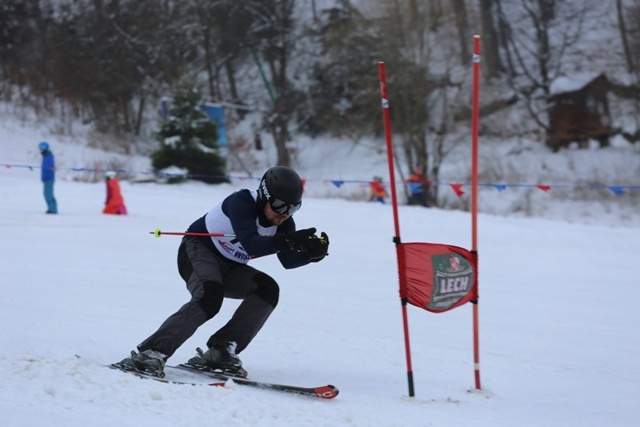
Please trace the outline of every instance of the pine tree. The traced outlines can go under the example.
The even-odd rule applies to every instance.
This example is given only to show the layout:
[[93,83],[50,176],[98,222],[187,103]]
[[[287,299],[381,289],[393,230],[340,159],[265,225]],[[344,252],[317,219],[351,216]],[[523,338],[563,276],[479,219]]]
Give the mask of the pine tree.
[[[219,147],[217,143],[218,135],[216,123],[210,119],[200,107],[201,103],[201,92],[194,84],[182,82],[178,84],[174,91],[172,103],[169,112],[156,137],[160,143],[160,148],[152,154],[152,166],[156,172],[167,167],[174,166],[188,170],[189,177],[209,183],[215,183],[228,182],[225,170],[227,161],[218,154]],[[171,183],[182,179],[170,179]]]

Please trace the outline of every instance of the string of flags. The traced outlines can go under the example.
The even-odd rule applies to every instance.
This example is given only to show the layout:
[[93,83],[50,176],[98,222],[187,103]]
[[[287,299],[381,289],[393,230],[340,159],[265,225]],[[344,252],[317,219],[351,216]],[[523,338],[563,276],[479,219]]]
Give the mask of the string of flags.
[[[536,188],[547,193],[553,189],[564,188],[586,188],[592,191],[605,189],[610,191],[616,195],[624,195],[627,190],[640,190],[640,185],[586,185],[556,184],[494,183],[478,183],[478,187],[487,187],[496,189],[498,192],[502,192],[509,188]],[[142,171],[140,175],[159,177],[192,179],[208,177],[213,178],[231,180],[259,180],[259,177],[233,175],[217,175],[195,174],[176,173],[154,172]],[[327,183],[339,188],[346,184],[370,185],[371,180],[315,179],[303,179],[303,184],[310,182],[318,182]],[[450,188],[458,197],[462,197],[466,192],[462,189],[465,187],[471,187],[471,183],[441,182],[429,181],[428,185],[433,186],[445,186]],[[110,169],[101,169],[81,167],[76,167],[72,168],[54,168],[58,171],[67,170],[65,171],[80,172],[103,173]],[[41,166],[0,163],[0,167],[5,167],[6,169],[17,168],[26,168],[32,171],[35,169],[41,169]],[[122,169],[115,170],[117,174],[126,174],[132,172]],[[421,184],[399,182],[399,185],[419,185]],[[390,185],[388,181],[381,184]]]

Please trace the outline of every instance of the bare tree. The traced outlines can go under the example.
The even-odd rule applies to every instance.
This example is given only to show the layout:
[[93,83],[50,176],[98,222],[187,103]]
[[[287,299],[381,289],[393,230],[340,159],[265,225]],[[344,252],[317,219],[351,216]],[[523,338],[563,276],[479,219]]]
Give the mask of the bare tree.
[[164,0],[151,0],[147,2],[104,0],[91,0],[65,5],[57,12],[54,28],[48,33],[47,42],[43,49],[52,56],[46,70],[50,85],[60,97],[73,105],[78,114],[82,114],[84,119],[95,122],[97,130],[119,134],[139,134],[143,125],[143,119],[148,100],[157,97],[163,85],[167,85],[194,56],[198,51],[187,43],[189,39],[180,35],[181,9]]
[[629,73],[631,77],[631,84],[613,84],[612,89],[619,98],[629,100],[635,114],[632,115],[632,119],[635,124],[635,130],[621,129],[621,134],[630,142],[635,142],[640,141],[640,28],[640,0],[634,0],[625,4],[620,0],[616,1],[619,30],[623,46],[624,58]]
[[465,2],[464,0],[453,0],[452,3],[453,12],[455,17],[456,26],[458,30],[460,61],[462,64],[467,65],[471,62],[471,56],[469,46],[470,45],[469,40],[470,39],[468,30],[469,24]]
[[[239,61],[249,56],[248,42],[249,32],[255,17],[245,2],[239,2],[235,0],[189,0],[188,4],[193,22],[197,22],[195,33],[202,44],[202,67],[206,71],[208,94],[211,99],[220,100],[236,103],[243,103],[242,98],[239,92],[236,74]],[[222,88],[224,79],[226,79],[226,87]]]
[[376,64],[381,58],[380,49],[382,36],[375,26],[348,0],[341,0],[332,7],[323,11],[315,22],[314,32],[319,48],[317,54],[310,62],[312,83],[309,88],[309,112],[302,120],[303,129],[314,135],[326,132],[339,137],[348,137],[357,143],[365,134],[382,134],[382,124],[379,119],[379,89],[376,84]]
[[[436,1],[425,3],[414,0],[397,1],[390,3],[384,2],[380,7],[380,18],[375,23],[378,31],[385,35],[381,52],[387,68],[393,132],[401,141],[402,164],[400,170],[401,179],[404,171],[410,173],[418,167],[430,181],[438,181],[442,163],[448,152],[457,141],[455,135],[454,111],[466,100],[461,95],[465,82],[459,76],[465,75],[460,46],[456,14],[451,7]],[[431,205],[436,205],[438,198],[438,186],[431,186],[426,197]]]
[[497,1],[499,20],[500,36],[505,47],[508,82],[515,92],[525,100],[525,105],[531,117],[539,127],[549,132],[549,121],[547,103],[551,94],[551,87],[553,80],[569,71],[566,54],[580,38],[585,15],[589,6],[585,4],[578,6],[553,0],[524,0],[516,5],[510,3],[508,12],[503,2]]
[[277,153],[277,162],[281,165],[291,165],[291,156],[287,144],[290,139],[290,123],[294,118],[297,106],[301,103],[301,94],[293,85],[290,77],[292,57],[295,52],[297,39],[300,35],[294,18],[295,0],[252,0],[246,4],[253,14],[254,19],[249,42],[253,51],[258,53],[255,60],[264,62],[268,71],[268,88],[272,97],[272,102],[265,120],[265,126],[271,133],[275,142]]
[[480,12],[482,27],[483,52],[482,57],[482,64],[488,78],[498,77],[504,70],[499,53],[499,46],[500,40],[497,35],[496,27],[497,23],[494,17],[497,9],[496,4],[501,0],[479,0],[480,6]]
[[622,3],[622,0],[616,0],[616,8],[618,19],[619,29],[624,51],[624,55],[626,60],[628,72],[632,73],[635,68],[635,60],[634,56],[631,51],[630,44],[628,37],[628,32],[626,23],[624,15],[625,15]]

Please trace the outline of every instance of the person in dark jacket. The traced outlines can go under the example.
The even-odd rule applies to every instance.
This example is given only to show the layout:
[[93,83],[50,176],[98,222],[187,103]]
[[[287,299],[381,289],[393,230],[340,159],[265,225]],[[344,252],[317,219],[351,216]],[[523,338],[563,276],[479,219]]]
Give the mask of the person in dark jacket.
[[38,147],[42,155],[41,176],[41,181],[43,182],[44,190],[44,196],[47,206],[47,214],[58,214],[57,202],[54,196],[55,168],[55,159],[48,142],[43,141],[39,143]]
[[245,189],[232,193],[207,213],[192,223],[186,232],[205,234],[183,236],[178,252],[178,270],[192,298],[175,313],[166,319],[159,329],[137,346],[138,352],[132,351],[130,356],[115,365],[125,370],[138,371],[163,378],[165,361],[202,325],[218,313],[225,297],[243,300],[229,321],[208,339],[206,352],[197,348],[197,355],[185,363],[197,370],[215,371],[243,377],[247,375],[238,356],[250,343],[263,326],[277,305],[279,297],[279,285],[271,276],[248,265],[252,258],[276,254],[284,269],[292,269],[322,260],[328,254],[329,240],[326,232],[317,237],[315,228],[297,230],[293,217],[302,204],[303,184],[298,174],[291,168],[278,166],[267,169],[256,191]]

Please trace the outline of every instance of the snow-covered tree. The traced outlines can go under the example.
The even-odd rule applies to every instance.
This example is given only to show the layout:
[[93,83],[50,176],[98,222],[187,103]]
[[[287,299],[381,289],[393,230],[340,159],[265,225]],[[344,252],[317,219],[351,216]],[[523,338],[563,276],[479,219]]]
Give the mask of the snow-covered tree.
[[217,183],[226,182],[225,173],[226,160],[218,154],[218,135],[215,122],[208,118],[201,108],[201,92],[192,82],[180,82],[176,88],[168,115],[157,135],[157,139],[160,143],[160,148],[152,154],[152,164],[156,172],[172,166],[188,170],[189,177],[209,183]]

